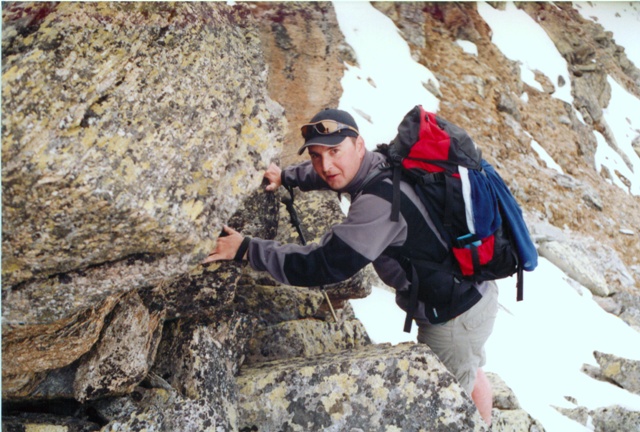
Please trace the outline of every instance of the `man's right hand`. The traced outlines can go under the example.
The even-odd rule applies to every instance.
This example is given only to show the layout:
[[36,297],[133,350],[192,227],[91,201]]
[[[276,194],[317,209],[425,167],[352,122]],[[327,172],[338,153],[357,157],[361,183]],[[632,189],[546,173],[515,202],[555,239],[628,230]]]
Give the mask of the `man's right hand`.
[[244,237],[237,231],[225,225],[223,231],[225,235],[218,238],[215,250],[208,255],[209,256],[202,261],[202,264],[207,264],[216,261],[229,260],[233,260],[244,239]]
[[281,180],[281,170],[275,163],[271,163],[267,170],[265,171],[264,178],[266,178],[269,184],[265,188],[266,191],[275,191],[282,185]]

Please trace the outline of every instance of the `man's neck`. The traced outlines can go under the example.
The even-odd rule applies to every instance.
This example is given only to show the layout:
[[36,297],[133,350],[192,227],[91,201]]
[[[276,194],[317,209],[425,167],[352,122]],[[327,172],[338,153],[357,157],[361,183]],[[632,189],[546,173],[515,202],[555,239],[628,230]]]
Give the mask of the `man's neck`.
[[361,189],[370,171],[378,165],[380,161],[376,153],[366,150],[362,160],[358,171],[353,179],[344,189],[338,192],[347,193],[352,196],[358,193]]

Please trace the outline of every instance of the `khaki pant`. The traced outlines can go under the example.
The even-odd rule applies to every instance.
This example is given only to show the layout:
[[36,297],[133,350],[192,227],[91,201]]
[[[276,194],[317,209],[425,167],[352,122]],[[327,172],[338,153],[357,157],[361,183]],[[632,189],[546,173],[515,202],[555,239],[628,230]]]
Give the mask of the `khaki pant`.
[[427,344],[456,378],[470,396],[474,386],[477,370],[486,363],[486,358],[484,346],[493,329],[494,324],[498,309],[498,288],[495,282],[490,281],[486,291],[480,301],[469,310],[446,323],[434,325],[428,322],[415,320],[418,326],[418,342]]

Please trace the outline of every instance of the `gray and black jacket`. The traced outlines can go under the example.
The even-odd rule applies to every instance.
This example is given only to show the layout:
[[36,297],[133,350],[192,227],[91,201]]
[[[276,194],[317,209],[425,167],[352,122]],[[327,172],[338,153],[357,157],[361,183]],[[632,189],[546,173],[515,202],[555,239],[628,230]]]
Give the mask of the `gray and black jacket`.
[[[390,221],[392,189],[391,181],[387,179],[364,185],[368,175],[386,160],[381,153],[367,151],[357,175],[341,193],[348,193],[351,197],[351,205],[347,217],[343,222],[332,227],[319,242],[307,245],[281,244],[275,241],[255,238],[250,241],[248,249],[248,260],[253,269],[270,273],[276,280],[287,285],[311,287],[339,282],[348,279],[371,262],[383,282],[396,289],[398,306],[407,310],[413,262],[419,276],[420,286],[420,301],[414,318],[435,323],[444,322],[462,313],[478,302],[485,288],[484,284],[474,284],[456,295],[456,302],[452,301],[454,276],[450,273],[414,264],[422,261],[441,263],[449,256],[446,244],[440,236],[425,208],[409,183],[401,182],[401,215],[398,222]],[[282,185],[297,187],[302,191],[328,189],[327,185],[316,173],[308,161],[286,168],[282,173]]]

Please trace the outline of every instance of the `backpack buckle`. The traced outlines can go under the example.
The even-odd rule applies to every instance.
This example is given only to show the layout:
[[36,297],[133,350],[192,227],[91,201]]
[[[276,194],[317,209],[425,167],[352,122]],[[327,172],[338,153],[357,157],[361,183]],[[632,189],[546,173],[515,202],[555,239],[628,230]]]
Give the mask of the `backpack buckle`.
[[436,173],[426,172],[421,172],[417,177],[420,182],[422,185],[426,185],[434,183],[441,182],[445,181],[445,177],[444,173],[440,172]]

